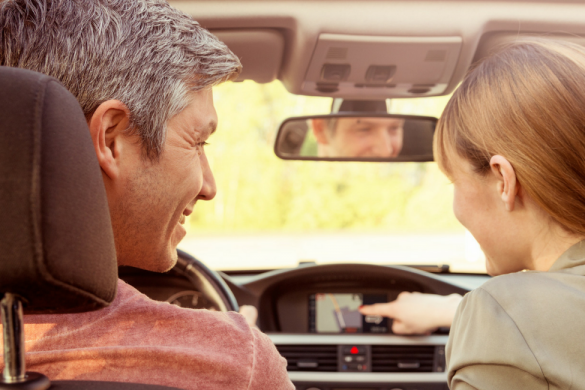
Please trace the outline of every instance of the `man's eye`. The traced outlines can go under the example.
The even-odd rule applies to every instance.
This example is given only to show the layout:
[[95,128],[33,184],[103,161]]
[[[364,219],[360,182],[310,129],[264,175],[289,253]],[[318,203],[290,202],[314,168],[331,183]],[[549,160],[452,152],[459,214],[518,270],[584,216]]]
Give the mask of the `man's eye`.
[[199,156],[203,155],[205,152],[204,147],[210,144],[206,142],[199,142],[195,144],[196,146],[196,151]]

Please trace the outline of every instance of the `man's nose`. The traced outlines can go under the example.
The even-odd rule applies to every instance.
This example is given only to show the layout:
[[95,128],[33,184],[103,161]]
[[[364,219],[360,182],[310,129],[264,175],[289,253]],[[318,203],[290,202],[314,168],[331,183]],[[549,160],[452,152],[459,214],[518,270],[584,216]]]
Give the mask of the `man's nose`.
[[379,132],[379,136],[377,140],[376,146],[376,156],[383,157],[391,157],[394,151],[392,143],[392,137],[387,131]]
[[198,195],[196,199],[207,200],[212,200],[216,196],[217,190],[216,185],[212,171],[206,156],[203,154],[201,158],[202,172],[202,177],[203,181],[201,190]]

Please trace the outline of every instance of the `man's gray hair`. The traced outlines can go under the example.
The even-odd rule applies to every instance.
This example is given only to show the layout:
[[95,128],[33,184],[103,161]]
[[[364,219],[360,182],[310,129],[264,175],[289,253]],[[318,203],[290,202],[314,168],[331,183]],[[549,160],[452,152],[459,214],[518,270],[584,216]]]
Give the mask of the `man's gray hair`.
[[189,93],[207,88],[235,78],[241,70],[240,61],[225,45],[186,14],[172,8],[162,0],[0,0],[0,66],[20,67],[39,72],[59,79],[78,100],[88,119],[102,102],[112,99],[121,100],[130,110],[130,130],[140,136],[147,156],[154,159],[162,152],[165,139],[167,121],[189,104]]

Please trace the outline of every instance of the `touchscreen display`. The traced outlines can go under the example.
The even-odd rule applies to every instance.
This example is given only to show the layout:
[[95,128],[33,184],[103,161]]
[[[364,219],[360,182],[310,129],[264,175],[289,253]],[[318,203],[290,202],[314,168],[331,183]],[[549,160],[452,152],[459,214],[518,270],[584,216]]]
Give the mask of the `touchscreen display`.
[[315,333],[388,333],[388,319],[380,316],[362,316],[358,309],[362,305],[369,305],[375,303],[380,303],[387,302],[387,295],[353,293],[317,293],[309,296],[309,331]]

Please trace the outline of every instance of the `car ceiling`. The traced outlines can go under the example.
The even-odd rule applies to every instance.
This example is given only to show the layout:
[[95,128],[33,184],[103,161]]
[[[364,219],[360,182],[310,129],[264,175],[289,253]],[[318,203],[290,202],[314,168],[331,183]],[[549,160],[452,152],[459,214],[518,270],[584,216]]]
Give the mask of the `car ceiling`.
[[[528,36],[535,36],[569,40],[585,45],[585,3],[578,1],[301,1],[229,1],[217,0],[207,1],[175,0],[168,3],[187,13],[218,36],[241,58],[244,68],[240,79],[250,79],[263,83],[279,78],[291,93],[307,95],[341,97],[359,99],[432,96],[449,94],[456,88],[473,62],[487,55],[500,44]],[[395,66],[393,76],[386,80],[384,71]],[[372,70],[383,76],[372,81]]]

